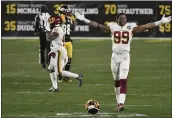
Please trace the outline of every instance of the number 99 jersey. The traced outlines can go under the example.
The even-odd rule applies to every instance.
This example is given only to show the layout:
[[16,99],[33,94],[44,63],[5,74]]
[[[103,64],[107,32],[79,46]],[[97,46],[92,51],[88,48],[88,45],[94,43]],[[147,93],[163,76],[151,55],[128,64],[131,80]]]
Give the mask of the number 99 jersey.
[[110,28],[112,41],[112,48],[113,52],[115,50],[125,50],[130,51],[130,44],[133,36],[132,32],[133,28],[137,26],[136,23],[126,23],[126,25],[125,26],[121,26],[114,22],[111,22],[106,25]]

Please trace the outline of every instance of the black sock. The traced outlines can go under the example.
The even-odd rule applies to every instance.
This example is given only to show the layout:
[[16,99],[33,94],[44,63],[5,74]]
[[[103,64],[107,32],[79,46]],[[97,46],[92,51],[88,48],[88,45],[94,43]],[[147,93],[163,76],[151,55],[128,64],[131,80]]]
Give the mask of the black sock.
[[58,80],[62,80],[62,75],[60,73],[58,76]]
[[68,71],[70,70],[71,64],[71,58],[69,58],[67,63],[65,67],[65,70]]

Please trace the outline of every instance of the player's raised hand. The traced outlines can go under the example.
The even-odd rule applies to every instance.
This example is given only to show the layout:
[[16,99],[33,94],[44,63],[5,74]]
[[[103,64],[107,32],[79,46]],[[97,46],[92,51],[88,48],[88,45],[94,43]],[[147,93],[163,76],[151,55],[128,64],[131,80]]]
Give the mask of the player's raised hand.
[[85,17],[84,14],[81,14],[77,12],[74,13],[76,14],[74,14],[77,19],[81,21],[84,21]]
[[172,19],[171,16],[167,17],[165,17],[165,13],[162,17],[161,22],[162,24],[171,22]]
[[77,19],[86,23],[87,24],[91,21],[87,19],[86,19],[84,15],[85,14],[81,14],[77,12],[74,13],[76,14],[74,14]]
[[159,25],[171,22],[172,19],[171,16],[167,17],[165,17],[165,14],[163,15],[161,20],[155,22],[155,26],[159,26]]

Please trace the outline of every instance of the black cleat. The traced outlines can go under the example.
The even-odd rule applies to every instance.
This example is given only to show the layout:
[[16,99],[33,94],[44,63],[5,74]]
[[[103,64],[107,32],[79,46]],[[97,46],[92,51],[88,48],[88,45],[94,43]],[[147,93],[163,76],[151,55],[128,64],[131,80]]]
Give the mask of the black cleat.
[[47,91],[50,92],[59,92],[58,88],[56,89],[53,87],[52,87]]
[[77,79],[79,83],[79,87],[83,86],[82,85],[83,74],[81,73],[77,75],[79,75],[78,79],[77,77],[76,79]]

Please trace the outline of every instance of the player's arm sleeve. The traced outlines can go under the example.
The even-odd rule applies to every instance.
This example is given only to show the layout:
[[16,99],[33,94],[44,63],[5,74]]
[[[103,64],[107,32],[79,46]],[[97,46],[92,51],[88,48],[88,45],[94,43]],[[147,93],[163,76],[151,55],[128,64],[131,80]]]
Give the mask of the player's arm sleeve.
[[155,23],[148,23],[146,24],[137,26],[133,28],[132,33],[132,34],[141,33],[139,32],[144,32],[146,30],[151,29],[155,27],[156,27]]
[[36,15],[35,18],[34,27],[34,31],[37,32],[39,31],[39,27],[40,23],[39,25],[40,20],[39,15]]
[[52,36],[52,40],[56,39],[59,35],[59,31],[57,27],[56,27],[52,30],[51,34]]
[[108,25],[106,25],[108,29],[110,34],[112,34],[112,23],[110,22],[108,23],[106,24]]
[[46,31],[46,37],[48,41],[52,41],[52,38],[51,31]]
[[103,32],[105,33],[109,33],[110,31],[109,27],[98,23],[94,21],[90,21],[88,24],[89,26],[95,28],[99,29]]
[[55,28],[51,31],[46,31],[46,38],[50,41],[54,40],[55,39],[59,36],[58,28]]

